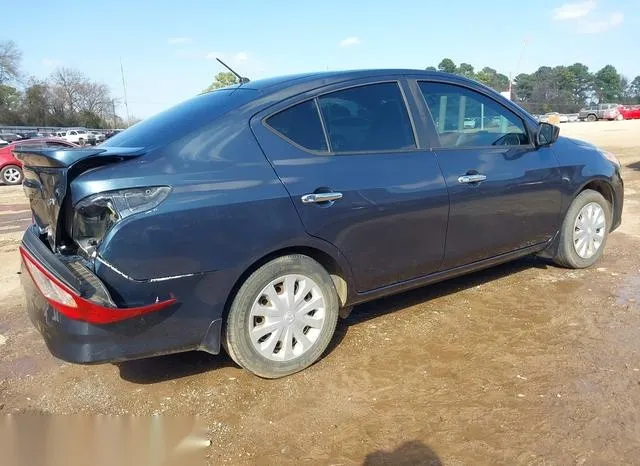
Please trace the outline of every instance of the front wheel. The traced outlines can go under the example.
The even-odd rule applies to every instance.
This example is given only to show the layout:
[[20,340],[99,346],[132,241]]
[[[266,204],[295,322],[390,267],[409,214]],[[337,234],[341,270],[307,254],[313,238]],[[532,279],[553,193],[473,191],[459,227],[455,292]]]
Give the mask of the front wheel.
[[315,362],[326,349],[335,331],[339,310],[338,299],[334,284],[326,270],[317,262],[305,255],[288,255],[270,261],[251,274],[240,288],[230,308],[223,334],[223,341],[225,348],[234,361],[242,367],[261,377],[276,378],[292,374],[306,368]]
[[598,121],[596,115],[591,114],[586,117],[587,121],[592,122]]
[[20,167],[13,165],[8,165],[2,169],[0,173],[0,177],[5,184],[10,185],[18,185],[22,183],[23,179],[23,173]]
[[608,201],[597,191],[587,189],[579,194],[570,205],[561,228],[558,247],[554,260],[559,265],[571,268],[585,268],[594,264],[601,256],[606,243],[611,222],[611,207]]

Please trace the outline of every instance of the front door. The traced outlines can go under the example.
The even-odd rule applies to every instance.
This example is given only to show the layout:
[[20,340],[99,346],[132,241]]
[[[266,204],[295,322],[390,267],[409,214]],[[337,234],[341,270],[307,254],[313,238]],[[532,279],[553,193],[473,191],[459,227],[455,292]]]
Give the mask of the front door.
[[400,83],[394,80],[368,84],[352,85],[348,88],[333,87],[324,94],[285,102],[282,107],[266,116],[260,115],[252,120],[252,128],[272,165],[287,189],[308,233],[334,244],[346,258],[352,269],[357,291],[362,292],[421,276],[439,270],[443,258],[449,202],[447,190],[434,153],[418,147]]
[[519,116],[489,96],[468,88],[452,84],[425,81],[418,84],[431,114],[440,145],[435,151],[450,193],[451,206],[444,264],[444,269],[452,268],[548,241],[559,228],[562,198],[561,193],[562,183],[557,161],[551,149],[547,147],[538,148],[534,145],[523,121]]

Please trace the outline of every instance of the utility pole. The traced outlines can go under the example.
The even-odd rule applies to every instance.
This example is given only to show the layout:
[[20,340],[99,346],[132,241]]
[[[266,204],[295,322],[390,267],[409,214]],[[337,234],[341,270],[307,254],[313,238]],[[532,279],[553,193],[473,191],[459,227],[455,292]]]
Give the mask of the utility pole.
[[116,112],[115,99],[112,99],[113,120],[113,129],[115,130],[117,126],[117,116]]
[[121,72],[123,88],[124,97],[124,101],[126,113],[127,121],[127,128],[130,124],[130,118],[129,114],[127,97],[125,77],[122,63],[122,59],[120,57]]
[[517,77],[527,45],[528,45],[529,39],[525,38],[523,42],[523,46],[520,55],[515,69],[515,73],[511,73],[509,79],[509,93],[511,99],[512,93],[513,78]]

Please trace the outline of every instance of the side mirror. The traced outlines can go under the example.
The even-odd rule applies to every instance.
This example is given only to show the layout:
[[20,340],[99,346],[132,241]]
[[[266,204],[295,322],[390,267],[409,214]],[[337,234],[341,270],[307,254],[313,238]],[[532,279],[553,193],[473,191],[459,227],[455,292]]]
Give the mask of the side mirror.
[[536,145],[537,147],[550,145],[554,143],[558,140],[560,132],[560,127],[547,123],[543,122],[539,124],[538,129],[536,135]]

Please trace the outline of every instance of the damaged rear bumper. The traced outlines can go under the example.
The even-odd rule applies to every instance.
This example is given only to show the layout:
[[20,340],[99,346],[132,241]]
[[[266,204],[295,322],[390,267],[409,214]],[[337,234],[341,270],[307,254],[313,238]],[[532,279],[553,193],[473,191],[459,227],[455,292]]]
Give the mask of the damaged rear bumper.
[[[21,246],[22,261],[21,280],[26,300],[26,309],[33,324],[42,335],[48,348],[54,356],[69,362],[86,364],[121,361],[189,350],[200,349],[213,353],[219,352],[221,320],[208,308],[205,313],[203,307],[184,307],[194,302],[190,297],[182,300],[179,296],[191,296],[208,276],[178,278],[160,283],[149,283],[119,282],[127,279],[114,274],[111,284],[77,261],[68,261],[62,256],[53,253],[38,236],[35,228],[31,227],[25,233]],[[34,266],[60,287],[72,295],[79,304],[68,309],[45,297],[32,271]],[[98,320],[84,315],[86,303],[99,309]],[[127,299],[123,296],[138,295],[139,299]],[[178,297],[158,298],[174,295],[174,290]],[[156,295],[155,299],[148,300],[150,296]],[[102,321],[107,315],[108,322]],[[117,318],[111,319],[113,313]]]

